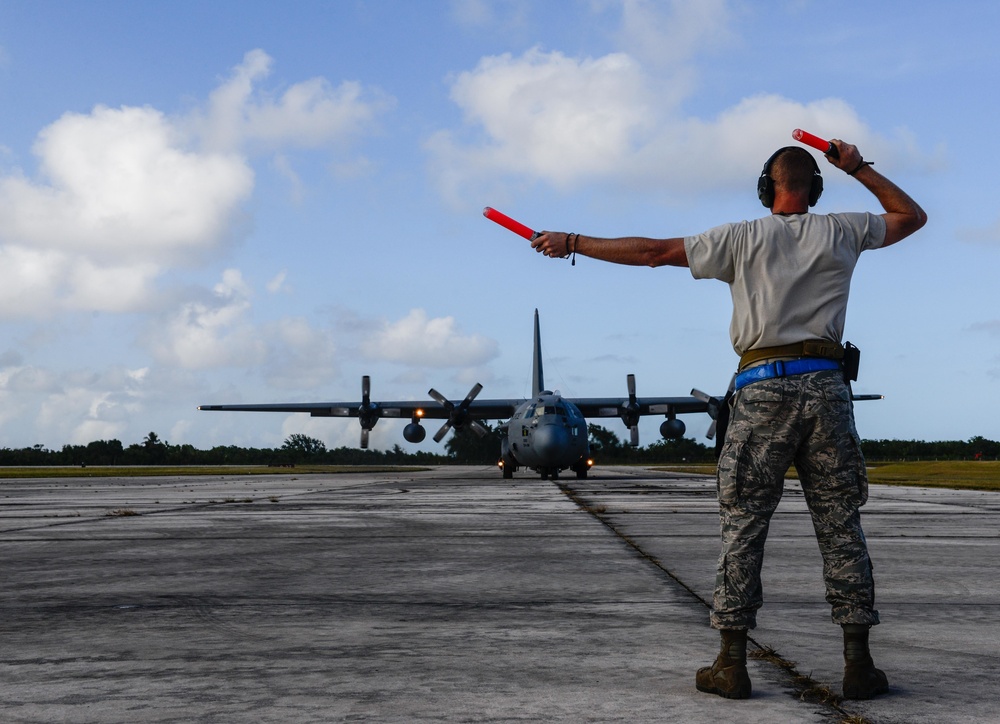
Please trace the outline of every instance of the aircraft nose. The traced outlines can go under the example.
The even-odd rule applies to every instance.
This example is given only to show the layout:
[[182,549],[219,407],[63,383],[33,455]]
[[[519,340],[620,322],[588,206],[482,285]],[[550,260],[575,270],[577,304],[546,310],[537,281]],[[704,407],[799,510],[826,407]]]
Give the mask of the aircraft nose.
[[569,434],[565,427],[553,424],[551,425],[542,425],[536,428],[532,437],[532,447],[536,455],[547,464],[557,464],[569,446]]

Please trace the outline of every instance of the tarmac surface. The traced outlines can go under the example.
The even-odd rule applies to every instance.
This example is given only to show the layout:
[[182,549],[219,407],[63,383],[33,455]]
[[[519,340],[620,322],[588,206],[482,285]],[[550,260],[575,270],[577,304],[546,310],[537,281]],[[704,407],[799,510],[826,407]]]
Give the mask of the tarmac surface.
[[1000,722],[997,560],[1000,553],[1000,494],[875,486],[862,516],[871,549],[883,624],[872,631],[873,655],[890,679],[890,693],[868,702],[838,701],[842,671],[841,635],[824,600],[819,554],[799,486],[791,480],[772,525],[764,571],[765,603],[752,639],[773,654],[750,662],[753,698],[735,702],[695,691],[694,672],[716,656],[719,636],[707,624],[718,546],[714,480],[635,468],[594,469],[587,480],[542,481],[521,472],[506,482],[495,468],[447,467],[429,471],[310,475],[0,480],[0,722],[526,722]]

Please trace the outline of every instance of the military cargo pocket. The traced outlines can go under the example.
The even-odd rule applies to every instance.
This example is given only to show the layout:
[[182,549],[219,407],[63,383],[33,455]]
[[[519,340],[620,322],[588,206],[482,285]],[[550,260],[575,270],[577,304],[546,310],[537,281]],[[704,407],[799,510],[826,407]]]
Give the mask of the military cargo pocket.
[[857,433],[852,431],[850,435],[850,443],[853,447],[856,471],[856,477],[858,489],[858,507],[862,506],[867,502],[869,495],[869,489],[866,466],[863,454],[861,448],[861,441]]
[[717,491],[720,504],[729,507],[737,507],[740,503],[741,493],[749,464],[748,456],[750,447],[749,443],[753,433],[751,428],[743,427],[734,431],[730,430],[727,434],[726,444],[720,457],[717,470]]

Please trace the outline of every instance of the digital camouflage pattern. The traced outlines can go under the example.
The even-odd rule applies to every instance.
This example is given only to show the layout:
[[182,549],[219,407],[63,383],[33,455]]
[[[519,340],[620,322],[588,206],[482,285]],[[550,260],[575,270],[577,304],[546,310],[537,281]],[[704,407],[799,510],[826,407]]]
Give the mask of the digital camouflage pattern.
[[763,602],[760,574],[770,519],[781,498],[785,474],[792,463],[796,467],[822,553],[827,602],[831,604],[834,623],[877,624],[872,568],[858,510],[867,500],[868,486],[864,460],[854,422],[850,391],[840,371],[832,370],[755,382],[737,391],[731,402],[731,417],[718,467],[718,480],[722,549],[719,561],[711,622],[718,629],[755,628],[756,614]]

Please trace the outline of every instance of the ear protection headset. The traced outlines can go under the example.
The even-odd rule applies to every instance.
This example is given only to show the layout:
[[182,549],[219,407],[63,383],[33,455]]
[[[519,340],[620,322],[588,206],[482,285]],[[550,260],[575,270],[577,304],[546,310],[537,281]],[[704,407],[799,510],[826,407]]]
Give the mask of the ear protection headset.
[[[757,192],[762,205],[770,209],[774,203],[775,192],[773,179],[770,175],[771,168],[776,159],[785,152],[794,149],[800,149],[796,146],[786,146],[775,151],[766,162],[757,183]],[[813,155],[806,152],[812,162],[814,173],[811,183],[808,201],[810,207],[815,205],[821,196],[823,189],[823,182],[820,169]]]

